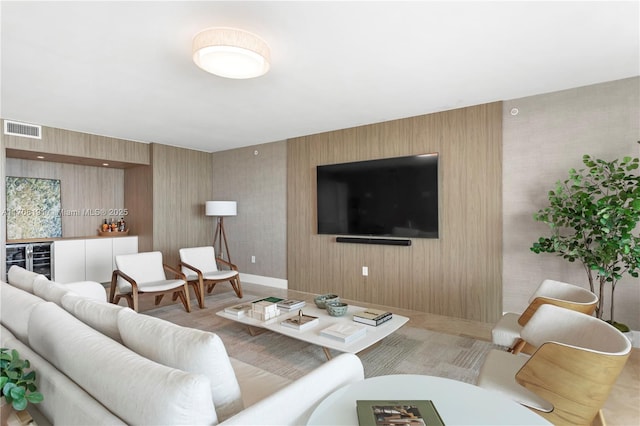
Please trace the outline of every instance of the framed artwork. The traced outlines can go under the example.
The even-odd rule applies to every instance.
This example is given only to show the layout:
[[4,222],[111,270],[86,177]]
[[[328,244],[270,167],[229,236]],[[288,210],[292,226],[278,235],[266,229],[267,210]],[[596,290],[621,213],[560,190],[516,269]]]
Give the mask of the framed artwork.
[[7,240],[14,240],[40,238],[49,238],[62,237],[61,204],[61,181],[56,179],[14,177],[6,176],[6,212]]

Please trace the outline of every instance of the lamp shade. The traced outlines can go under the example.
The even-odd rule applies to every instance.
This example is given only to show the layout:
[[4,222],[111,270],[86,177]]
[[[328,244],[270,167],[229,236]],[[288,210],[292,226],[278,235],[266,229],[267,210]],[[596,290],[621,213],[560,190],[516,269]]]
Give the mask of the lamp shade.
[[205,205],[205,216],[237,216],[237,201],[207,201]]
[[257,77],[266,73],[270,67],[270,51],[266,42],[256,35],[240,29],[221,27],[206,29],[196,34],[193,39],[192,48],[193,59],[197,66],[210,73],[223,77],[237,79],[244,79]]

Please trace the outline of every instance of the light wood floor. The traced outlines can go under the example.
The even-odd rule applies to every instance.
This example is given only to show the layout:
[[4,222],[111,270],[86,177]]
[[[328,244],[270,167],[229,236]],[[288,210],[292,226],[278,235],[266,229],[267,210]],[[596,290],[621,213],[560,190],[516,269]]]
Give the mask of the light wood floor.
[[[608,426],[623,426],[640,425],[640,349],[632,349],[632,353],[622,373],[619,377],[604,408],[604,416]],[[471,337],[482,340],[491,341],[491,332],[492,324],[483,323],[402,309],[377,306],[378,308],[387,309],[410,318],[409,325],[444,333]],[[244,292],[258,296],[274,295],[274,296],[312,300],[313,296],[309,294],[291,290],[284,290],[247,283],[242,283]],[[140,311],[154,308],[153,297],[141,297],[141,304]],[[220,292],[231,292],[231,286],[224,284],[218,284],[214,290],[214,294]],[[192,310],[197,310],[198,308],[195,298],[191,300]],[[162,301],[161,305],[172,303],[170,299]],[[120,304],[126,304],[122,300]]]

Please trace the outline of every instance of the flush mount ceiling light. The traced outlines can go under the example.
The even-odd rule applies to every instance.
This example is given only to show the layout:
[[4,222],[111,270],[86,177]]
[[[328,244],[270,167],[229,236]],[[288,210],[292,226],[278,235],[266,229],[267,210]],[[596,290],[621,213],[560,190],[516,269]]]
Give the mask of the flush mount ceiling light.
[[192,48],[193,60],[199,67],[208,72],[223,77],[237,79],[244,79],[258,77],[265,74],[269,70],[270,64],[270,52],[267,43],[256,35],[246,31],[233,28],[218,27],[203,30],[194,36]]

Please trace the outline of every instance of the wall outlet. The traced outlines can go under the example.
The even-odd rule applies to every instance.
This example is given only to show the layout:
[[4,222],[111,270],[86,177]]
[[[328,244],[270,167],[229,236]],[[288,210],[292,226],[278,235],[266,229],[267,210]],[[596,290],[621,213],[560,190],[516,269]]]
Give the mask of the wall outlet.
[[363,266],[362,269],[362,275],[364,276],[368,276],[368,268],[367,266]]
[[255,255],[252,255],[251,258],[251,263],[255,263],[256,261]]

